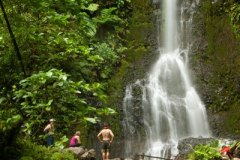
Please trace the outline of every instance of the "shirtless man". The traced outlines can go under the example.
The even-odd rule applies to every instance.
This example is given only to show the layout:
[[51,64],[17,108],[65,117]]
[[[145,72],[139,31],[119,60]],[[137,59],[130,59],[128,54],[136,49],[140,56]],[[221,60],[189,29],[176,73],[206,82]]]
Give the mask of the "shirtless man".
[[97,136],[99,140],[102,144],[102,156],[103,160],[108,160],[109,158],[109,153],[110,145],[112,142],[114,136],[113,132],[109,129],[109,125],[106,123],[104,123],[104,127],[103,128],[99,133]]

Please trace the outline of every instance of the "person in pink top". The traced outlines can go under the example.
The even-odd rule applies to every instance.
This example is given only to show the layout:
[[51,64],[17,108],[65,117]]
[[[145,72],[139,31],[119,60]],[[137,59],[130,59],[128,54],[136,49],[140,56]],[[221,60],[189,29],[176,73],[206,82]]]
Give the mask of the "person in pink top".
[[80,131],[78,131],[71,137],[69,145],[71,147],[77,147],[81,146],[80,135]]

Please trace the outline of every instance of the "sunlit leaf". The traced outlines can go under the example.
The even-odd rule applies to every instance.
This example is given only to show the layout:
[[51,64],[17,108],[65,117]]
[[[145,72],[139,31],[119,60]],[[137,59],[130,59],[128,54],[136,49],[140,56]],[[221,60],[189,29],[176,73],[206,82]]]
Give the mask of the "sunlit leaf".
[[90,11],[96,11],[98,9],[99,5],[97,4],[92,3],[92,4],[89,5],[86,9]]
[[1,97],[0,100],[0,104],[4,102],[6,99],[5,97]]
[[93,123],[97,123],[98,122],[94,119],[96,118],[92,118],[86,117],[84,119],[89,122]]

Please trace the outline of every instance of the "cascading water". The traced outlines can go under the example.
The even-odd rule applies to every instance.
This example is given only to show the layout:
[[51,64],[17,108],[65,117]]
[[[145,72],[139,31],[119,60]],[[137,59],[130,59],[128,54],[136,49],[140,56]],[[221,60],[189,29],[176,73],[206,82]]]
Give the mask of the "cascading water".
[[[196,1],[190,3],[183,1],[179,10],[177,6],[177,0],[157,0],[159,1],[163,1],[162,5],[164,26],[164,33],[163,40],[158,39],[160,56],[150,72],[147,79],[135,81],[137,82],[126,87],[126,92],[123,104],[123,109],[125,116],[123,123],[126,140],[125,146],[126,156],[137,153],[143,152],[147,155],[149,155],[168,158],[174,156],[178,153],[177,147],[179,139],[190,137],[209,137],[210,135],[205,108],[191,82],[187,67],[188,57],[188,53],[191,47],[191,38],[190,33],[192,17],[194,8],[198,2]],[[183,18],[186,17],[186,10],[188,13],[188,18]],[[138,97],[140,91],[141,95],[141,98]],[[181,15],[178,19],[176,15]],[[142,109],[138,109],[140,105]],[[157,28],[162,28],[158,26]]]

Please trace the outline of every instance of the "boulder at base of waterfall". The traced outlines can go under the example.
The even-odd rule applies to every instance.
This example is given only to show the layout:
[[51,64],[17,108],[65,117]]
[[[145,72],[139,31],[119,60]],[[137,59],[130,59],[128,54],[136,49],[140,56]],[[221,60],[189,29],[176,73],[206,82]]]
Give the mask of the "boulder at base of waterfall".
[[214,140],[218,140],[214,138],[206,138],[200,137],[198,138],[188,138],[180,140],[178,144],[178,149],[180,153],[188,153],[192,152],[194,147],[201,144],[204,145],[205,145],[210,142]]
[[93,149],[88,150],[83,148],[84,147],[70,147],[64,150],[68,151],[73,152],[79,160],[95,160],[96,158],[96,151]]
[[192,152],[193,152],[193,148],[195,148],[195,146],[200,145],[200,144],[205,145],[210,142],[214,140],[218,140],[214,138],[204,138],[198,137],[200,138],[189,138],[183,139],[179,141],[178,146],[179,153],[176,157],[175,160],[185,160],[188,154]]
[[72,152],[78,157],[79,157],[87,151],[82,147],[70,147],[65,150],[67,150]]
[[113,159],[109,159],[112,160],[134,160],[130,158],[115,158]]
[[95,160],[96,158],[96,151],[93,149],[91,149],[89,150],[84,153],[79,157],[80,159],[81,160]]

